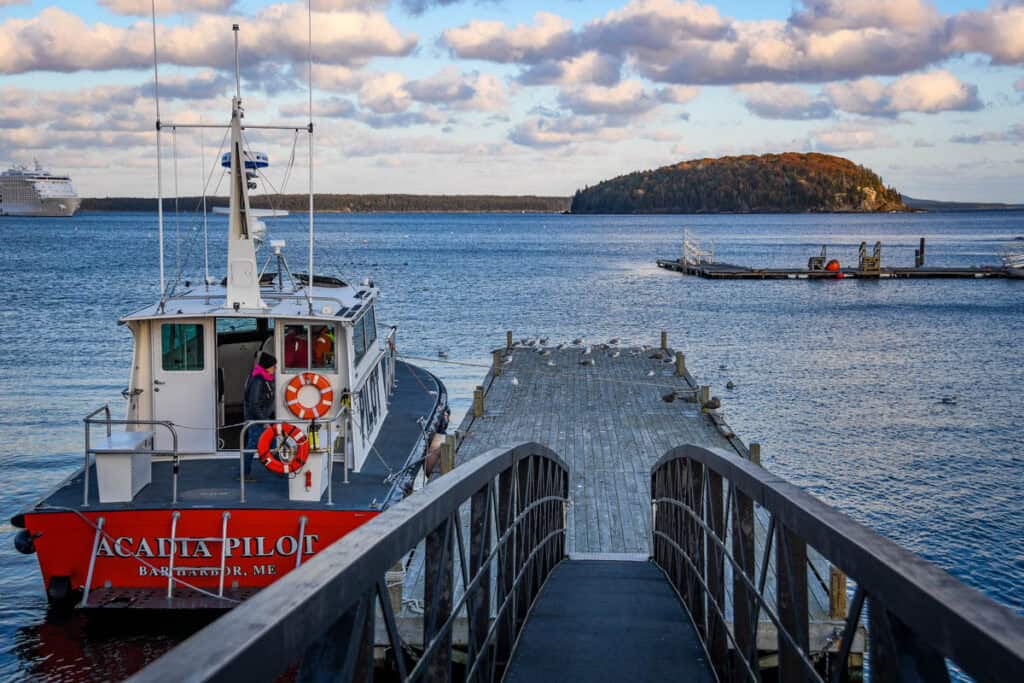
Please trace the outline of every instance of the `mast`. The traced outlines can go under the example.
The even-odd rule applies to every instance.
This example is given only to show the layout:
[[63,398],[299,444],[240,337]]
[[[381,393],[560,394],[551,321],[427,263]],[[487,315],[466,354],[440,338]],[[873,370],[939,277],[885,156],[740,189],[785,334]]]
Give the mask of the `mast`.
[[231,147],[228,261],[226,307],[234,309],[258,309],[266,307],[261,297],[254,243],[250,234],[250,207],[248,193],[248,180],[243,148],[241,119],[244,115],[240,93],[238,61],[238,24],[232,26],[235,36],[236,76],[236,93],[232,100],[232,115],[230,127],[230,143]]

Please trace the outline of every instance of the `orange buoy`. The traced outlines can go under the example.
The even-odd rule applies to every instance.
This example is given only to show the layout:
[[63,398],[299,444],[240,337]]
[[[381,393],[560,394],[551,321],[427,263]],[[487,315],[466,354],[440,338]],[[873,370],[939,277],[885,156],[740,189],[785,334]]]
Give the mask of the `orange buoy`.
[[835,259],[831,259],[826,265],[824,269],[830,272],[837,272],[841,270],[841,266],[839,261]]

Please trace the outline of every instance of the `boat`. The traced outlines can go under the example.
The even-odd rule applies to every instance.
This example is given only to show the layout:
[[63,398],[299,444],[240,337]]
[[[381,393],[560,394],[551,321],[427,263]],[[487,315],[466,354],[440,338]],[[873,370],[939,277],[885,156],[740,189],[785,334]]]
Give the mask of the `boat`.
[[[230,609],[405,497],[423,480],[423,463],[448,423],[447,395],[443,383],[428,371],[399,359],[395,327],[380,331],[376,313],[380,291],[369,277],[358,284],[312,274],[313,214],[310,208],[310,267],[307,273],[292,273],[285,256],[286,242],[272,239],[261,271],[246,171],[252,171],[243,132],[243,102],[237,85],[228,130],[230,193],[225,280],[207,277],[201,285],[165,289],[161,272],[160,300],[119,319],[134,337],[123,419],[108,403],[85,416],[82,466],[38,501],[13,517],[18,551],[36,555],[50,603],[81,608]],[[273,388],[274,419],[244,419],[243,391],[264,353],[278,358]],[[253,430],[260,435],[256,449],[245,447]],[[247,460],[252,466],[252,477],[245,476]]]
[[1024,278],[1024,251],[1010,251],[1003,255],[1003,265],[1006,270],[1008,278]]
[[0,215],[50,217],[70,217],[76,213],[81,203],[69,176],[54,174],[45,169],[36,161],[33,169],[23,166],[16,166],[0,173]]

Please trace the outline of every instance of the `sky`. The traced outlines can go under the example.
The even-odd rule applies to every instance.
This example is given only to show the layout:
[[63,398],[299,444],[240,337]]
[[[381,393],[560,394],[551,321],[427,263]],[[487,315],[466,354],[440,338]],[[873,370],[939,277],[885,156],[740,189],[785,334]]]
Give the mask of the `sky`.
[[[1024,202],[1024,0],[798,0],[790,2],[627,0],[312,0],[314,187],[317,192],[565,195],[616,175],[702,157],[809,150],[845,156],[878,172],[888,184],[911,196],[949,200]],[[37,160],[54,171],[69,172],[82,196],[156,196],[157,186],[151,0],[62,1],[0,0],[0,167]],[[225,192],[213,167],[223,131],[169,128],[169,123],[227,124],[235,82],[231,24],[240,23],[241,89],[248,123],[303,125],[308,121],[308,3],[249,0],[156,0],[164,195]],[[308,139],[286,131],[249,131],[249,144],[271,155],[268,185],[285,192],[308,191]]]

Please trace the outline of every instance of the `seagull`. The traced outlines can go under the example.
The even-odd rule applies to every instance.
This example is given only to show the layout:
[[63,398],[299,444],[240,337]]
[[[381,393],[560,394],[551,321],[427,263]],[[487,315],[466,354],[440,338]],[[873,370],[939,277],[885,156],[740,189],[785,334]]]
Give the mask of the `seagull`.
[[556,364],[552,360],[548,360],[546,364],[550,367],[555,367]]
[[571,344],[578,346],[583,344],[585,340],[585,338],[584,337],[580,337],[573,340]]
[[519,386],[519,382],[518,378],[514,377],[513,377],[511,381],[512,385],[515,386]]
[[612,359],[613,358],[618,358],[621,354],[621,352],[620,351],[616,351],[611,354]]
[[726,365],[724,364],[720,364],[719,366],[719,370],[723,370],[723,371],[728,369]]
[[563,350],[566,346],[567,345],[563,342],[564,343],[559,343],[556,347],[557,350]]
[[592,347],[588,345],[584,348],[583,353],[583,355],[590,355],[592,352]]
[[510,355],[504,360],[504,364],[507,365],[511,363],[513,359],[514,358]]
[[448,355],[447,351],[443,350],[438,350],[437,355],[440,358],[446,358],[449,356]]
[[611,345],[616,345],[618,344],[620,340],[618,338],[614,338],[610,340],[609,340],[608,344]]
[[734,382],[730,380],[730,381],[727,382],[726,387],[728,389],[733,389],[736,387],[735,386]]
[[594,360],[592,358],[588,358],[581,361],[580,360],[580,365],[589,366],[594,366],[595,364]]
[[656,373],[652,370],[647,373],[648,378],[649,377],[653,377],[655,374]]
[[549,338],[547,337],[543,337],[539,339],[539,344],[543,346],[547,344],[549,340]]

